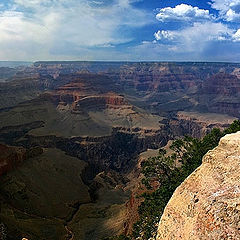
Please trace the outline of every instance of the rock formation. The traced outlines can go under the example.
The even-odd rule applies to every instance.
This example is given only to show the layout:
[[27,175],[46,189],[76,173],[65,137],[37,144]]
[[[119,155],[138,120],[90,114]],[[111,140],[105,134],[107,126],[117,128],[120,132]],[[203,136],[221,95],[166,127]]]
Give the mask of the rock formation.
[[207,153],[203,159],[202,165],[181,184],[177,189],[165,209],[159,224],[157,240],[219,240],[229,239],[240,240],[240,150],[240,131],[238,133],[227,135],[221,139],[219,146]]
[[23,163],[23,161],[27,160],[29,158],[37,156],[42,154],[43,150],[39,147],[35,147],[27,149],[26,149],[22,147],[11,146],[5,145],[0,143],[0,177],[4,174],[16,168]]
[[11,170],[20,164],[25,160],[26,160],[26,151],[24,148],[20,147],[12,147],[1,144],[0,145],[0,176],[5,173]]

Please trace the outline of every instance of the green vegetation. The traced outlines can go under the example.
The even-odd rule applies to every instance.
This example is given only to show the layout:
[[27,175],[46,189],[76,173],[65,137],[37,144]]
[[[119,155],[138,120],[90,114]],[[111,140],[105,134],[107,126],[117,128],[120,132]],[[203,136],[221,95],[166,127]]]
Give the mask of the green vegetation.
[[[165,207],[175,190],[196,168],[200,166],[204,155],[210,150],[214,148],[218,145],[219,141],[224,135],[240,131],[240,121],[238,120],[232,123],[230,127],[223,131],[218,129],[214,129],[204,137],[201,139],[194,138],[187,136],[182,139],[175,140],[170,147],[173,152],[171,155],[167,155],[166,149],[160,149],[158,157],[153,157],[142,163],[142,173],[144,174],[144,178],[142,181],[146,187],[150,192],[143,194],[144,200],[138,209],[140,217],[140,220],[135,224],[132,236],[120,236],[111,238],[111,240],[124,240],[133,239],[144,240],[155,239],[157,231],[158,224]],[[159,187],[157,189],[153,187],[153,183],[157,183]]]

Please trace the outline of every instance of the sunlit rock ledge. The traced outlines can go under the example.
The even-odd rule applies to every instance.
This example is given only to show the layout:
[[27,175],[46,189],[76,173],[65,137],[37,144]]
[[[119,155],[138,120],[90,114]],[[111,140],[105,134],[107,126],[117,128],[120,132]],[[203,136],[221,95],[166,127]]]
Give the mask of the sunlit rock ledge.
[[176,190],[165,209],[159,224],[157,240],[180,240],[178,239],[187,240],[220,240],[227,239],[240,240],[240,132],[227,135],[221,139],[219,146],[207,153],[203,159],[202,165],[187,178]]

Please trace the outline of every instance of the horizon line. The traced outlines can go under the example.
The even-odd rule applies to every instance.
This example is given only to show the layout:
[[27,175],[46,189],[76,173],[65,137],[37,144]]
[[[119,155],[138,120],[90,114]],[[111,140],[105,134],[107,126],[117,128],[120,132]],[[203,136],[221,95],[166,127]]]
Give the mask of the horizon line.
[[16,63],[40,63],[45,62],[49,63],[54,62],[90,62],[88,63],[94,62],[113,63],[238,63],[236,64],[240,63],[240,61],[215,61],[191,60],[179,61],[181,60],[37,60],[33,61],[23,60],[0,60],[0,63],[5,63],[9,62]]

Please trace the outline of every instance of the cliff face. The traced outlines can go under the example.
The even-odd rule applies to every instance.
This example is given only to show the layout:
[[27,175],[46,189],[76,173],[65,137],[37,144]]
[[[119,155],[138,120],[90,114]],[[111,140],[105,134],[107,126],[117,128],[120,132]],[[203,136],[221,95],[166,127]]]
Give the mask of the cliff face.
[[239,94],[240,90],[239,71],[236,65],[220,64],[214,63],[210,64],[198,63],[200,64],[190,63],[191,64],[183,63],[137,63],[139,64],[125,65],[121,66],[119,73],[114,78],[119,80],[124,87],[124,92],[130,93],[136,97],[144,98],[146,104],[139,101],[146,109],[150,109],[155,113],[159,112],[190,111],[221,113],[228,114],[234,116],[239,117]]
[[223,73],[219,72],[221,73],[216,74],[207,79],[203,83],[199,89],[199,100],[200,104],[205,105],[210,112],[219,112],[228,114],[234,116],[239,116],[240,112],[239,108],[240,80],[238,75],[228,74]]
[[181,184],[177,189],[169,202],[159,223],[158,234],[157,240],[176,240],[180,239],[193,240],[201,239],[206,240],[240,239],[239,231],[240,227],[240,138],[240,131],[238,133],[227,135],[221,139],[219,146],[213,150],[208,152],[203,159],[202,165]]
[[228,126],[235,120],[237,120],[237,118],[231,117],[227,115],[222,114],[208,113],[186,112],[178,112],[175,119],[170,119],[168,128],[176,135],[174,136],[180,136],[189,135],[196,138],[202,138],[214,128],[218,128],[222,130]]
[[202,89],[203,93],[211,94],[215,94],[221,96],[232,96],[240,92],[240,82],[237,76],[229,74],[219,73],[215,75],[214,75],[202,84]]

